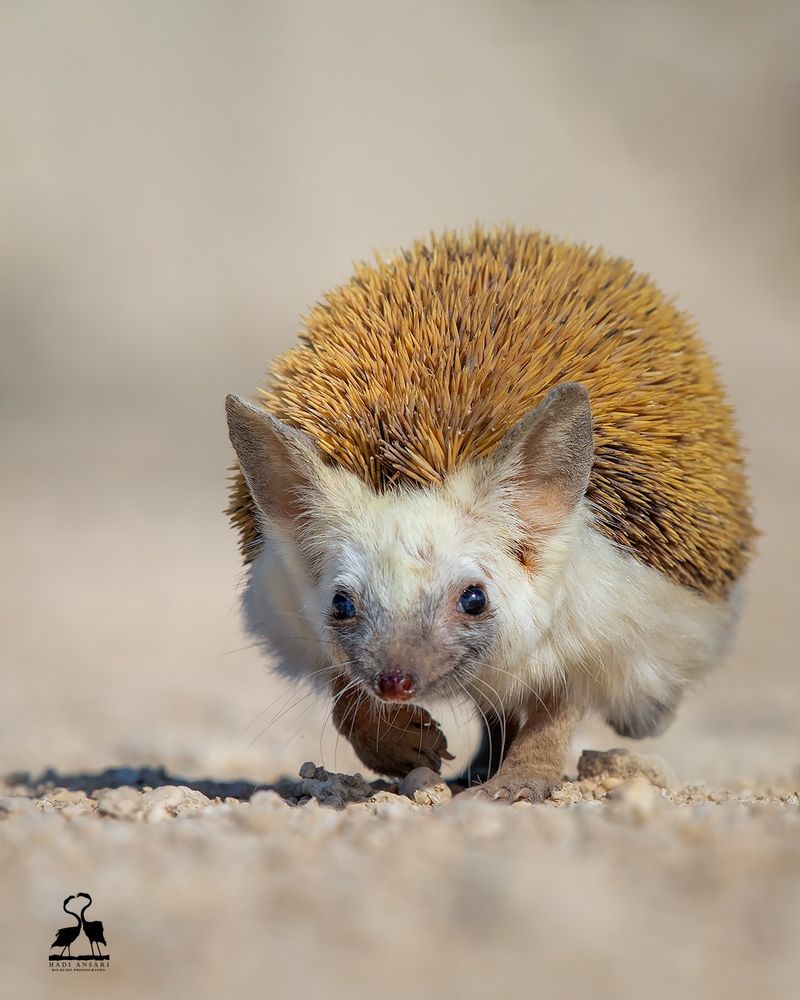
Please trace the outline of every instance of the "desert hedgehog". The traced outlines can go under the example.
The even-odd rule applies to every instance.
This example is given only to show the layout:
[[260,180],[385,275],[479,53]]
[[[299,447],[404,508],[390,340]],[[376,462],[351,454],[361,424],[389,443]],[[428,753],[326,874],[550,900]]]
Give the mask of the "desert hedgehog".
[[720,659],[733,629],[737,586],[748,561],[754,533],[739,439],[713,364],[688,318],[626,260],[531,231],[479,229],[422,241],[395,257],[357,266],[350,281],[326,295],[306,319],[298,344],[277,359],[258,405],[227,397],[228,428],[239,462],[228,512],[238,530],[248,574],[243,603],[248,631],[268,643],[280,671],[322,682],[335,697],[333,719],[367,765],[392,776],[448,757],[444,735],[421,704],[432,695],[470,698],[486,722],[486,739],[470,773],[483,777],[479,792],[497,798],[542,798],[559,778],[574,724],[585,712],[596,711],[621,735],[641,738],[664,730],[687,688]]

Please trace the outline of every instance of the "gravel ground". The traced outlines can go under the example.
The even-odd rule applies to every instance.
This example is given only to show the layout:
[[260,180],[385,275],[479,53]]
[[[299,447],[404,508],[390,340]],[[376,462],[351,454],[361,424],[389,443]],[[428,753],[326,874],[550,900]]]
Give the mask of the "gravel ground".
[[[243,995],[259,984],[267,996],[413,995],[529,996],[541,993],[626,998],[692,996],[714,998],[793,997],[800,971],[796,945],[800,931],[800,815],[797,778],[736,791],[681,785],[661,759],[619,752],[582,754],[575,779],[567,781],[545,805],[462,802],[435,776],[400,787],[304,765],[301,777],[268,789],[233,781],[184,783],[162,770],[121,768],[70,777],[11,775],[0,788],[0,859],[5,895],[20,905],[2,910],[0,939],[9,940],[22,915],[30,932],[4,966],[5,996],[46,995],[59,974],[58,993],[121,997],[206,995],[211,985]],[[105,924],[110,961],[103,971],[50,972],[44,948],[62,918],[54,886],[92,891]]]

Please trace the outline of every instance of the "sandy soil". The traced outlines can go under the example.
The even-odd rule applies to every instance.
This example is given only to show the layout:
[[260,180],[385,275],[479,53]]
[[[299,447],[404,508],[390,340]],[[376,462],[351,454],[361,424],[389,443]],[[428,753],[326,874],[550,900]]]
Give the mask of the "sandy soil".
[[664,997],[699,995],[714,997],[793,996],[799,971],[795,945],[800,928],[800,815],[796,778],[736,791],[680,786],[662,763],[608,756],[588,774],[566,782],[545,805],[460,802],[443,784],[403,794],[306,765],[303,779],[282,782],[278,790],[243,787],[243,782],[183,784],[163,771],[126,768],[73,776],[11,776],[0,790],[6,892],[35,904],[35,939],[21,944],[18,962],[32,969],[18,985],[43,978],[43,946],[62,916],[44,886],[90,884],[104,916],[110,962],[105,971],[48,972],[75,989],[75,982],[118,997],[203,995],[209,981],[243,994],[262,982],[269,995],[441,995],[484,996],[489,989],[520,997],[545,989],[569,996]]
[[[434,995],[789,1000],[797,996],[800,925],[800,841],[796,565],[798,313],[798,5],[790,2],[565,3],[309,4],[216,4],[50,3],[5,4],[0,46],[3,169],[0,173],[0,437],[4,485],[0,523],[0,886],[0,995],[101,997]],[[236,542],[222,516],[228,451],[221,404],[226,391],[252,392],[269,357],[292,342],[301,312],[373,247],[392,249],[429,230],[478,220],[534,225],[629,255],[695,315],[731,390],[748,446],[761,540],[735,651],[660,740],[626,748],[662,756],[660,785],[636,776],[577,777],[580,751],[620,743],[604,726],[590,721],[575,740],[566,788],[547,806],[415,802],[395,789],[294,778],[305,761],[351,776],[358,763],[332,732],[325,705],[276,681],[238,627]],[[90,892],[112,956],[107,972],[51,973],[46,958],[66,895]],[[460,767],[477,732],[456,707],[439,712]],[[331,793],[358,800],[330,808]]]

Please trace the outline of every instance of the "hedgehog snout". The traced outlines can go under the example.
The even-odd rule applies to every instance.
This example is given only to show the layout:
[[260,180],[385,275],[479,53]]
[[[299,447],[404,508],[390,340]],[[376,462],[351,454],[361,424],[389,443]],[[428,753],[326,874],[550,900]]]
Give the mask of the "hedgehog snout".
[[418,687],[419,679],[416,673],[409,671],[397,670],[393,669],[380,672],[374,677],[373,686],[376,694],[382,699],[388,701],[405,701],[411,698]]

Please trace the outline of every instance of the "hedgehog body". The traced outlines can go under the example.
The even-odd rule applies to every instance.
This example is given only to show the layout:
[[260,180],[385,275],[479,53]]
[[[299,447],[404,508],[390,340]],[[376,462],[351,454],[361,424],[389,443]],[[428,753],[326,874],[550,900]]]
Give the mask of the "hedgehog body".
[[[561,381],[578,381],[589,391],[594,421],[595,457],[588,493],[600,532],[673,580],[705,594],[725,595],[746,567],[753,534],[739,438],[714,366],[688,318],[627,261],[531,232],[507,230],[431,240],[396,258],[358,267],[352,279],[311,309],[297,345],[276,360],[261,402],[277,418],[311,436],[325,455],[381,491],[403,482],[437,483],[466,461],[489,454],[515,423]],[[240,531],[246,560],[258,550],[259,533],[254,504],[241,473],[235,479],[229,512]]]
[[[511,228],[432,238],[389,260],[359,265],[350,281],[325,296],[308,314],[297,345],[276,360],[257,409],[235,400],[229,404],[230,433],[240,459],[228,512],[239,531],[245,561],[252,564],[245,606],[250,631],[271,641],[286,672],[332,669],[390,703],[471,677],[495,693],[477,698],[489,719],[514,715],[519,732],[542,732],[542,721],[521,692],[533,688],[551,720],[574,705],[599,709],[620,733],[637,736],[657,732],[671,716],[685,688],[720,657],[733,621],[731,596],[749,558],[754,532],[738,434],[715,369],[689,319],[627,261],[598,251]],[[270,603],[305,623],[306,635],[282,649]],[[509,771],[502,752],[489,770]],[[437,641],[447,656],[429,652]]]

